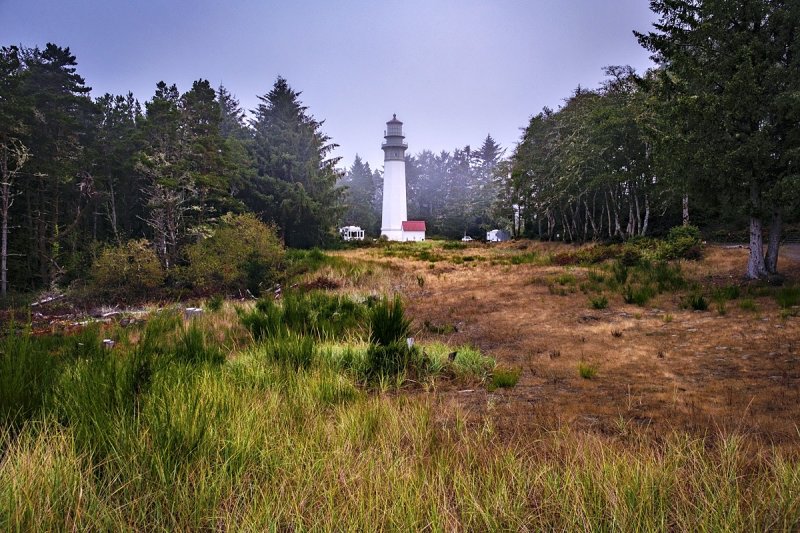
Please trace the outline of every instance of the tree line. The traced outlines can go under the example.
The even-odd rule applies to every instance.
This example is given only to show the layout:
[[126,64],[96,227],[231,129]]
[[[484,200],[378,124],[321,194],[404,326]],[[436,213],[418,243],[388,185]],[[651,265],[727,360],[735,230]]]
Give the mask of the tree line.
[[86,274],[102,246],[147,238],[167,273],[186,261],[186,247],[212,234],[224,214],[251,212],[274,226],[287,246],[308,247],[326,244],[342,209],[343,190],[335,186],[340,174],[331,153],[335,146],[284,78],[278,78],[248,119],[236,99],[225,87],[213,88],[206,79],[197,80],[182,94],[174,84],[157,83],[154,95],[142,105],[132,94],[89,97],[90,89],[77,71],[77,60],[68,49],[49,43],[43,49],[12,46],[0,48],[0,246],[2,293],[10,286],[22,290],[65,284]]
[[800,219],[800,3],[784,0],[727,2],[719,0],[653,0],[649,5],[658,18],[651,33],[635,33],[641,45],[651,52],[657,67],[639,76],[629,67],[607,67],[607,81],[594,91],[578,87],[559,110],[545,109],[530,119],[516,148],[499,170],[496,209],[515,234],[576,242],[597,239],[631,239],[692,220],[707,229],[749,227],[750,257],[746,276],[756,278],[775,274],[784,225]]

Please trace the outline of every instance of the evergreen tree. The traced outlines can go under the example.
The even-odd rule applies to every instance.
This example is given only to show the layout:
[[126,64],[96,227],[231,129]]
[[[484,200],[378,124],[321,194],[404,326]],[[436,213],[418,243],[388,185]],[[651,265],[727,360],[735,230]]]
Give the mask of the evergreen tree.
[[321,130],[322,124],[309,115],[299,99],[300,93],[292,90],[285,79],[279,77],[270,92],[258,98],[262,101],[254,112],[255,116],[251,123],[254,130],[253,154],[256,163],[257,175],[243,194],[246,202],[264,218],[277,224],[287,245],[295,247],[308,247],[321,245],[332,237],[332,231],[341,211],[342,190],[335,187],[340,173],[334,168],[339,158],[329,158],[330,152],[336,147]]
[[[800,89],[800,3],[787,0],[746,0],[739,2],[716,0],[659,0],[650,2],[651,8],[659,17],[654,32],[637,35],[641,44],[654,53],[653,59],[661,65],[660,76],[665,89],[679,95],[684,110],[691,119],[690,128],[715,150],[706,152],[713,189],[735,191],[750,218],[750,256],[746,272],[749,278],[757,278],[776,271],[782,221],[797,194],[798,168],[796,153],[800,147],[800,139],[796,133],[800,101],[795,97]],[[771,219],[767,256],[763,255],[762,220]]]
[[375,196],[375,185],[373,181],[373,173],[368,163],[364,161],[356,154],[354,162],[343,178],[341,184],[347,188],[345,201],[347,209],[344,213],[342,220],[343,225],[357,225],[371,232],[376,226],[378,217],[373,204]]

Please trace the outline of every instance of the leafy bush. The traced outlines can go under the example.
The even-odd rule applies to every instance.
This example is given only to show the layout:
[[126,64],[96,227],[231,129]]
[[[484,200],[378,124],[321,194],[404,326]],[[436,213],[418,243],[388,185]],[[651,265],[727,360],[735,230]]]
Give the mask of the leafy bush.
[[111,298],[116,301],[126,302],[152,295],[153,290],[162,286],[165,279],[165,273],[159,260],[150,243],[146,239],[128,241],[122,245],[106,247],[95,261],[92,268],[92,282],[90,288],[91,292],[101,297]]
[[667,260],[684,258],[685,259],[699,259],[701,255],[700,245],[702,241],[702,237],[699,230],[696,226],[687,225],[674,227],[670,230],[665,240],[660,245],[657,254],[659,258]]
[[251,214],[223,217],[223,222],[216,230],[213,235],[186,248],[190,264],[186,270],[187,281],[201,291],[233,291],[246,289],[257,295],[265,288],[276,282],[284,262],[284,249],[274,227],[264,224]]

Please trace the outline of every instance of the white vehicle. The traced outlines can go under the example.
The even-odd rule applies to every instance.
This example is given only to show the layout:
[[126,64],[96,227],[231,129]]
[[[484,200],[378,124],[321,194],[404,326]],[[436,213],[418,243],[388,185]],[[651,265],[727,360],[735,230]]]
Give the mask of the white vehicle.
[[471,236],[466,235],[465,236],[461,238],[462,242],[469,242],[474,240],[470,237]]

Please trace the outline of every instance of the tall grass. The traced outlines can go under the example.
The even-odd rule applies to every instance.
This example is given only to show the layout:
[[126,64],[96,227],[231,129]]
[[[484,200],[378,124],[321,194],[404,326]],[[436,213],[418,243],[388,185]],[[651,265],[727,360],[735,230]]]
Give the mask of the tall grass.
[[[317,338],[292,331],[279,338],[269,336],[221,360],[201,354],[217,346],[201,320],[187,326],[164,313],[109,351],[86,345],[91,333],[73,345],[74,338],[23,337],[2,339],[3,354],[25,352],[23,376],[50,358],[52,375],[39,389],[39,398],[23,417],[0,423],[0,529],[12,531],[91,530],[426,530],[797,530],[800,525],[800,462],[797,457],[737,436],[693,438],[678,434],[652,441],[642,432],[618,440],[572,430],[542,431],[518,441],[494,432],[491,412],[478,424],[467,424],[462,410],[446,411],[433,395],[375,394],[356,385],[350,369],[366,364],[369,344],[317,344]],[[490,372],[494,363],[470,347],[452,348],[440,344],[421,347],[415,357],[444,376],[451,372]],[[407,331],[400,323],[385,327],[379,346],[395,344]],[[24,399],[17,393],[4,400],[16,413]],[[29,378],[0,377],[4,383],[31,383]],[[403,316],[386,300],[385,316]]]

